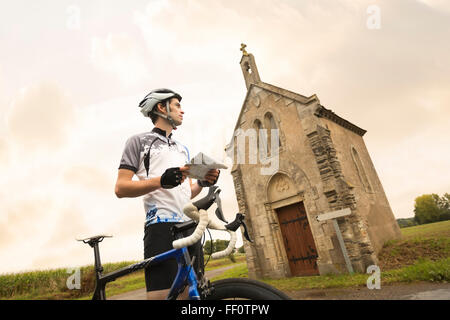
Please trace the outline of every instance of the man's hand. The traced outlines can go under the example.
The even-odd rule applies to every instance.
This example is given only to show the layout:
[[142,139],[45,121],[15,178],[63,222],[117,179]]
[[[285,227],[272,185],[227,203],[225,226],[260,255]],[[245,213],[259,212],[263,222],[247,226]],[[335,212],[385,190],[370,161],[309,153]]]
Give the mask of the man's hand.
[[170,189],[175,187],[183,183],[187,176],[189,172],[188,167],[184,166],[185,167],[176,167],[167,169],[161,177],[161,187],[165,189]]
[[189,167],[187,166],[183,166],[185,167],[180,167],[180,170],[182,174],[182,179],[181,183],[183,183],[186,178],[189,174]]
[[205,180],[198,181],[198,184],[202,187],[209,187],[217,183],[220,174],[220,170],[216,169],[210,169],[205,176]]

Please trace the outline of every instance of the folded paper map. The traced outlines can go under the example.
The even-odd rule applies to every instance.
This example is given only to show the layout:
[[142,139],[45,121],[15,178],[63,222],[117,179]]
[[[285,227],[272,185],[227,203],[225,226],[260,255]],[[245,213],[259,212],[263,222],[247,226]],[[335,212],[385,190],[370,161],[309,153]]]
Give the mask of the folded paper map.
[[195,179],[204,180],[207,172],[212,169],[227,169],[227,166],[216,161],[200,152],[193,158],[192,158],[190,162],[185,165],[189,167],[189,174],[188,176]]

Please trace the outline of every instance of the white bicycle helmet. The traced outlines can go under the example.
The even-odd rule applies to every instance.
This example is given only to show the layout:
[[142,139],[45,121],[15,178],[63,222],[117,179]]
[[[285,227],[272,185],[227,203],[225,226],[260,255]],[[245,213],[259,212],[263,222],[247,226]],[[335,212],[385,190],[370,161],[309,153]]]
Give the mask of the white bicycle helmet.
[[[163,89],[157,89],[152,91],[140,102],[139,107],[141,108],[141,112],[145,117],[149,117],[151,113],[153,113],[167,119],[174,128],[176,127],[174,122],[170,115],[170,105],[169,107],[170,98],[177,98],[180,102],[183,98],[177,93],[169,89],[161,88]],[[155,106],[159,103],[165,101],[166,101],[166,105],[168,116],[154,110]]]

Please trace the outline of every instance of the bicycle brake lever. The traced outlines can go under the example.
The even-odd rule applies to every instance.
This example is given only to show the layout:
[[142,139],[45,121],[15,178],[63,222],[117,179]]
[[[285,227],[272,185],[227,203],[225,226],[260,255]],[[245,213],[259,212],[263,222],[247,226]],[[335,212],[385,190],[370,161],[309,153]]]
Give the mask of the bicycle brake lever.
[[228,221],[224,218],[223,213],[220,207],[217,207],[215,211],[215,213],[218,219],[226,223],[228,223]]
[[228,223],[228,222],[225,218],[223,214],[222,208],[221,201],[219,194],[220,194],[221,190],[219,187],[215,193],[216,197],[215,198],[215,202],[217,206],[215,213],[218,219],[226,223]]
[[210,187],[207,196],[197,201],[192,203],[198,210],[202,209],[204,210],[208,210],[209,207],[215,202],[217,197],[215,192],[217,188],[215,185],[214,187]]
[[225,226],[226,229],[234,232],[238,229],[243,222],[243,221],[245,217],[243,214],[237,212],[235,220],[230,223],[226,225]]
[[242,225],[244,228],[244,236],[249,242],[253,243],[248,233],[248,230],[246,225],[244,221],[245,217],[245,215],[240,213],[238,213],[234,221],[224,226],[229,230],[231,231],[235,231]]
[[244,228],[244,237],[251,243],[253,243],[253,239],[252,241],[251,238],[249,236],[246,224],[243,221],[242,224]]

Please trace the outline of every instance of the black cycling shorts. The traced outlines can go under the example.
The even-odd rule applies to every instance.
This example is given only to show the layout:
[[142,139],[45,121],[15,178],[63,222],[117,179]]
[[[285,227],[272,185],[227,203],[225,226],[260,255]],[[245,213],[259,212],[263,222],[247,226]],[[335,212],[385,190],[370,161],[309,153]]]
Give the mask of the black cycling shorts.
[[[145,228],[144,243],[144,259],[150,258],[159,254],[173,249],[172,244],[174,240],[172,234],[171,227],[177,223],[157,223],[149,225]],[[147,291],[155,291],[159,290],[170,289],[177,273],[178,265],[175,259],[169,259],[155,265],[145,268],[145,279]],[[201,240],[187,248],[192,259],[195,255],[194,268],[198,274],[199,269],[204,275],[204,261]],[[194,232],[195,228],[193,228],[183,233],[184,236],[189,236]]]

